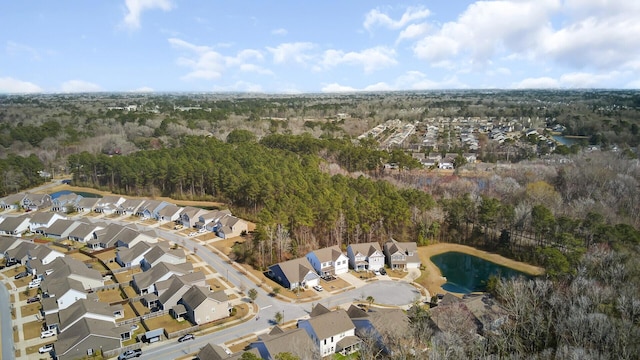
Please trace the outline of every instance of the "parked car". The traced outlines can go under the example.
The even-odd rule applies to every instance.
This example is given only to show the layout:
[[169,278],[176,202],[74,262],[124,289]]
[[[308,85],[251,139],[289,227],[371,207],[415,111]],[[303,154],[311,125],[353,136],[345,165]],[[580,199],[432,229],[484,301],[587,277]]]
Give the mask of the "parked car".
[[387,273],[385,269],[384,268],[380,268],[379,272],[380,272],[381,275],[386,275]]
[[322,292],[323,291],[323,287],[320,285],[317,285],[313,286],[313,289],[319,292]]
[[10,267],[15,265],[18,264],[18,261],[14,260],[10,260],[5,263],[5,267]]
[[56,335],[56,331],[54,330],[45,330],[41,332],[41,338],[45,338],[54,336]]
[[35,279],[30,282],[29,281],[28,287],[29,289],[34,288],[40,287],[41,281],[40,279]]
[[199,233],[195,232],[191,232],[187,235],[191,237],[191,236],[195,236]]
[[183,225],[182,224],[178,224],[174,226],[174,230],[179,230],[183,228]]
[[40,300],[41,299],[37,296],[29,298],[28,297],[27,302],[28,304],[36,302],[39,302]]
[[39,348],[39,353],[42,354],[51,352],[53,349],[53,344],[47,344]]
[[192,334],[186,334],[184,335],[178,339],[178,342],[182,342],[190,340],[194,340],[195,338],[196,337]]
[[132,359],[133,358],[138,357],[142,355],[142,350],[138,349],[134,349],[136,350],[128,350],[124,352],[118,356],[118,360]]
[[19,273],[14,276],[14,279],[20,279],[29,275],[30,274],[26,271],[24,271]]

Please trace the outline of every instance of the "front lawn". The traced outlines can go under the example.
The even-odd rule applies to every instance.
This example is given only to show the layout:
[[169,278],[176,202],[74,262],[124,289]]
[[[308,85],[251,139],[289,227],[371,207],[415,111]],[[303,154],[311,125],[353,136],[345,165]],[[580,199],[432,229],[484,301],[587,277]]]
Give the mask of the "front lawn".
[[42,323],[39,321],[34,321],[23,324],[23,331],[25,339],[26,340],[32,339],[39,338],[42,330]]
[[145,323],[149,330],[164,328],[167,333],[171,333],[194,326],[190,322],[185,320],[180,322],[172,317],[171,315],[167,314],[155,318],[144,320]]

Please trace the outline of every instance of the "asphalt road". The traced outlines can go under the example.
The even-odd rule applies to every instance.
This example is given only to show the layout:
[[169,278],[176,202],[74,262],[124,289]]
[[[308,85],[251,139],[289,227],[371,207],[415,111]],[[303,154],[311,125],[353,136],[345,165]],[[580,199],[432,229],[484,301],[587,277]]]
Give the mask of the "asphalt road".
[[15,354],[13,350],[14,347],[10,307],[9,294],[4,284],[0,284],[0,324],[2,340],[2,347],[1,358],[7,360],[11,360],[15,359]]

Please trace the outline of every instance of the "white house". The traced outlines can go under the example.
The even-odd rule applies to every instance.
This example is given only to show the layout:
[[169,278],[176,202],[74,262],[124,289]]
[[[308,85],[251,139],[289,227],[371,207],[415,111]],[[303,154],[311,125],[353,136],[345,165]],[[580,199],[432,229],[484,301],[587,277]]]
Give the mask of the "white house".
[[321,357],[325,357],[337,353],[344,355],[351,354],[359,349],[360,339],[355,336],[355,326],[344,309],[340,309],[333,311],[329,310],[321,304],[317,304],[312,310],[309,319],[298,320],[298,328],[305,329],[319,351]]
[[328,275],[339,275],[348,272],[349,267],[348,262],[348,258],[340,249],[337,245],[309,252],[306,256],[307,259],[319,275],[323,276]]
[[47,228],[53,224],[56,220],[61,219],[67,219],[67,217],[62,215],[58,213],[46,212],[39,212],[33,214],[30,219],[29,226],[30,232],[35,233],[38,229],[43,228]]
[[385,256],[378,243],[374,242],[369,243],[351,244],[347,248],[347,255],[348,255],[351,268],[357,271],[370,270],[377,270],[384,267],[385,261]]
[[29,224],[30,218],[24,215],[17,217],[8,217],[3,220],[0,224],[0,235],[6,235],[20,237],[29,229]]

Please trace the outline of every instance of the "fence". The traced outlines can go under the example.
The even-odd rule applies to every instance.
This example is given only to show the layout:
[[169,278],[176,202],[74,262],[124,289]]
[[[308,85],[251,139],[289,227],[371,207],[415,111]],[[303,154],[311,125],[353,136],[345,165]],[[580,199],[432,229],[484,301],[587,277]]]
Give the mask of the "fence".
[[190,333],[197,331],[200,329],[200,325],[196,325],[189,328],[184,329],[180,330],[170,333],[168,333],[166,329],[164,330],[166,338],[169,339],[175,338]]

